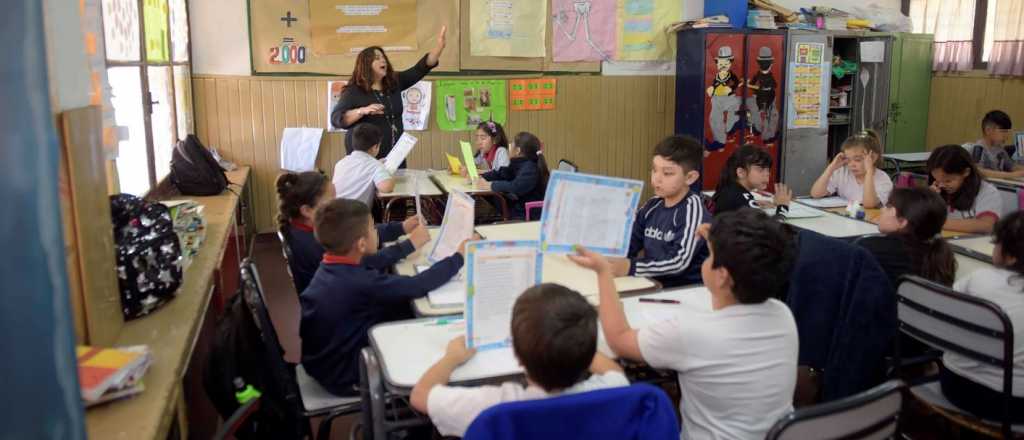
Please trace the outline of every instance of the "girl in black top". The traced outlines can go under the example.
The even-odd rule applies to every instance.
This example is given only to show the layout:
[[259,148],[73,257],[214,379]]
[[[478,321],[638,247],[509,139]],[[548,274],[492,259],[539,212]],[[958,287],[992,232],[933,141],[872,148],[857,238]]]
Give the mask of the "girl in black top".
[[767,189],[770,179],[770,173],[772,162],[771,155],[761,147],[753,144],[746,144],[734,151],[725,164],[715,193],[712,198],[714,215],[746,207],[757,209],[776,206],[776,214],[781,215],[788,212],[788,205],[792,198],[792,191],[782,184],[777,184],[773,203],[758,202],[750,191]]
[[[436,66],[446,43],[444,25],[437,39],[437,45],[410,69],[396,73],[383,49],[377,46],[368,47],[358,54],[349,84],[343,90],[338,103],[331,113],[331,123],[334,128],[349,129],[357,123],[369,123],[378,127],[382,135],[377,158],[385,158],[404,131],[402,117],[403,107],[401,92],[416,84]],[[345,135],[346,152],[350,154],[352,150],[352,131],[348,130]],[[404,161],[401,167],[405,167]]]
[[525,203],[544,199],[546,189],[549,176],[549,172],[546,162],[541,153],[541,141],[533,134],[526,132],[520,132],[515,136],[512,148],[512,155],[509,166],[483,173],[480,180],[476,182],[476,188],[484,190],[489,190],[505,194],[510,200],[511,217],[518,219],[525,218]]
[[879,231],[884,235],[861,238],[857,243],[871,252],[885,271],[895,288],[901,275],[908,274],[917,275],[946,286],[952,286],[956,272],[957,264],[950,246],[940,235],[947,216],[946,204],[940,196],[927,188],[896,188],[891,194],[878,220]]

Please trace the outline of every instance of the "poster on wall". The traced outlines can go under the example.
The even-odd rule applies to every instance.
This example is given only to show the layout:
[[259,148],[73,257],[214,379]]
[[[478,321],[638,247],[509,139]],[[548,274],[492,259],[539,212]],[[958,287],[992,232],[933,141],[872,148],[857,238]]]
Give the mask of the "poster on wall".
[[405,131],[422,131],[427,130],[431,99],[431,82],[427,81],[420,81],[411,87],[402,92],[403,110],[403,122]]
[[557,91],[555,78],[545,78],[541,79],[533,79],[509,80],[510,109],[516,111],[543,110],[554,110]]
[[609,61],[616,53],[616,33],[617,7],[616,0],[553,0],[551,15],[553,33],[552,38],[552,52],[554,62]]
[[821,128],[826,120],[827,102],[828,97],[824,89],[828,83],[827,79],[828,71],[824,63],[824,43],[797,43],[795,47],[794,60],[789,67],[789,98],[790,102],[787,127],[792,129],[807,128]]
[[334,108],[340,100],[341,94],[348,81],[341,80],[337,81],[328,81],[327,112],[327,117],[326,126],[328,132],[344,132],[345,130],[338,128],[334,128],[331,121],[331,114]]
[[675,35],[665,32],[666,27],[675,22],[680,21],[682,12],[680,0],[620,0],[618,7],[618,55],[615,59],[622,60],[668,60],[672,58]]
[[444,131],[464,131],[473,130],[481,122],[490,120],[504,125],[507,120],[507,85],[505,80],[439,80],[437,83],[436,118],[439,128]]
[[386,51],[413,51],[417,49],[416,0],[309,0],[313,49],[315,53],[329,55],[354,55],[367,46],[380,46]]
[[544,57],[546,53],[545,41],[546,35],[546,0],[475,0],[470,3],[470,48],[472,56],[535,57]]

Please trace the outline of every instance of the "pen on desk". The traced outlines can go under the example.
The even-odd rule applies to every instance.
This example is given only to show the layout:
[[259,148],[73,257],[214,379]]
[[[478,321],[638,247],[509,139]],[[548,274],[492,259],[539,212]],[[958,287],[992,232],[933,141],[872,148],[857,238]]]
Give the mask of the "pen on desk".
[[670,304],[679,304],[679,301],[675,300],[667,299],[645,298],[640,298],[638,302],[647,303]]

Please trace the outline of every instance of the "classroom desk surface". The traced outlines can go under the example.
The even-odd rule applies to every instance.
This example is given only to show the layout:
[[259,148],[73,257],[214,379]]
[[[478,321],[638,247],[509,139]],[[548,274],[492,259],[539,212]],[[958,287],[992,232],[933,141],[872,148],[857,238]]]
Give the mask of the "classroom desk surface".
[[440,196],[444,194],[437,186],[429,176],[427,171],[413,170],[399,170],[394,174],[395,186],[392,192],[386,193],[378,193],[376,197],[380,199],[403,198],[414,197],[415,195],[413,184],[415,175],[419,175],[420,196]]
[[957,238],[949,241],[955,251],[984,261],[991,262],[992,260],[994,249],[993,237],[988,235],[983,236],[967,237]]
[[[857,221],[864,222],[872,225],[875,229],[874,233],[878,233],[877,226],[877,220],[881,214],[879,208],[873,208],[869,209],[865,209],[865,220],[850,219]],[[945,238],[950,238],[975,235],[972,233],[948,230],[942,230],[941,235]],[[832,208],[825,210],[831,213],[842,216],[849,219],[849,217],[845,217],[846,208]]]
[[[460,317],[418,319],[380,324],[370,329],[370,343],[378,355],[385,381],[391,390],[408,393],[425,371],[443,355],[446,345],[452,338],[465,334],[465,321]],[[703,286],[664,291],[622,299],[627,319],[633,328],[640,328],[659,321],[669,319],[682,308],[705,310],[711,309],[710,294]],[[522,373],[522,369],[509,348],[477,353],[472,359],[454,371],[450,383],[455,384],[467,384],[516,376]],[[615,357],[598,326],[598,350],[611,357]],[[681,304],[641,303],[640,298],[676,299]]]
[[997,187],[1001,187],[1014,190],[1021,187],[1024,187],[1024,179],[1000,178],[990,177],[985,179]]
[[[544,282],[554,282],[573,288],[588,298],[591,302],[596,304],[598,291],[596,275],[592,271],[580,267],[561,255],[545,254],[543,258],[542,278]],[[538,239],[540,231],[540,222],[520,222],[476,227],[476,231],[488,240],[509,240]],[[415,275],[415,265],[426,265],[425,255],[433,245],[433,242],[440,230],[435,228],[430,231],[432,240],[419,251],[411,255],[396,266],[396,272],[401,275]],[[636,293],[646,290],[656,290],[660,286],[654,281],[641,277],[620,277],[615,279],[616,286],[621,293]],[[425,296],[414,301],[415,311],[422,316],[435,316],[459,314],[463,313],[463,306],[445,307],[434,307]]]
[[[205,197],[180,196],[173,199],[191,199],[204,206],[203,215],[207,223],[205,241],[184,273],[183,281],[175,298],[150,315],[125,323],[115,346],[149,345],[154,362],[144,377],[145,391],[136,396],[89,409],[85,412],[88,437],[94,439],[150,439],[163,440],[167,435],[182,391],[182,380],[211,297],[214,273],[222,260],[229,231],[235,220],[235,214],[239,199],[234,193],[227,191],[221,195]],[[227,173],[228,181],[244,186],[251,170],[246,166]]]
[[430,174],[431,178],[435,181],[439,188],[445,192],[449,192],[456,189],[464,193],[473,195],[484,194],[497,194],[492,191],[478,189],[471,183],[467,177],[453,175],[446,171],[436,171]]
[[[877,226],[866,222],[847,217],[825,210],[821,210],[824,215],[818,217],[806,218],[785,219],[786,223],[800,228],[820,233],[821,234],[837,238],[849,238],[878,233]],[[803,205],[813,209],[818,209],[807,205]]]
[[884,158],[902,162],[926,162],[930,156],[931,152],[917,152],[913,153],[888,153],[883,155]]

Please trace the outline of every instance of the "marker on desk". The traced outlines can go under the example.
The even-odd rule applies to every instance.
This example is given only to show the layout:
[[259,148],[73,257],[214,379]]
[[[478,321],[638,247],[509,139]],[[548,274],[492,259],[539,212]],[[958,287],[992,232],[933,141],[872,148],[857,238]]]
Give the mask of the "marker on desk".
[[647,303],[670,304],[680,304],[680,302],[676,300],[667,299],[645,298],[640,298],[638,302]]
[[438,319],[435,321],[426,325],[429,325],[439,326],[458,323],[462,321],[461,319],[441,318],[442,319]]

